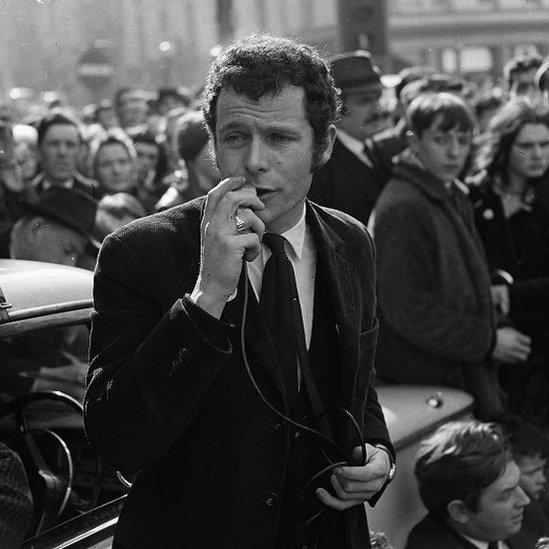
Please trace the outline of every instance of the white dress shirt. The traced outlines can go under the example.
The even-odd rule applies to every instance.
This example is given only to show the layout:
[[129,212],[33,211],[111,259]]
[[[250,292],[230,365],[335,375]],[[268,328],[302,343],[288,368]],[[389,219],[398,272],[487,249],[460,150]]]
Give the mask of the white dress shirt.
[[[473,545],[479,549],[487,549],[489,544],[488,542],[484,541],[477,540],[468,536],[461,534],[462,537],[466,539]],[[498,541],[498,549],[509,549],[507,544],[506,543],[502,541]]]

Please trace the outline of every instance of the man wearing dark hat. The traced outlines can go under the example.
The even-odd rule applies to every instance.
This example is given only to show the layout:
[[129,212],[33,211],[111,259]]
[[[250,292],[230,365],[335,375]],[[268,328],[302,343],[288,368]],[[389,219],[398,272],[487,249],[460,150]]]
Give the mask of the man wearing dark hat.
[[95,200],[85,193],[80,191],[55,186],[44,191],[36,202],[24,204],[25,215],[18,220],[12,229],[10,237],[10,256],[14,259],[22,259],[40,261],[74,266],[83,252],[95,221],[96,205]]
[[366,51],[360,50],[355,52],[343,53],[333,58],[331,62],[331,70],[337,86],[341,89],[343,104],[342,116],[336,124],[337,134],[332,155],[329,161],[315,172],[309,196],[314,202],[341,210],[351,215],[363,223],[367,224],[370,213],[382,188],[374,177],[370,160],[364,153],[364,140],[387,126],[389,119],[381,110],[379,102],[383,88],[379,70],[373,63],[370,54]]

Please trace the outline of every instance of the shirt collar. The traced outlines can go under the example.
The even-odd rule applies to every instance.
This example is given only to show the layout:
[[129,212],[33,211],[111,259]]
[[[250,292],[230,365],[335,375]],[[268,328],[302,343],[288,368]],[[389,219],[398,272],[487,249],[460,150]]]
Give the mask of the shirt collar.
[[74,180],[71,178],[63,182],[59,183],[53,183],[49,181],[45,176],[43,180],[42,179],[42,184],[44,189],[48,189],[55,186],[59,187],[63,187],[68,189],[72,188],[74,184]]
[[306,208],[304,203],[301,216],[298,222],[292,228],[281,234],[288,242],[296,257],[300,260],[302,259],[305,239],[306,221]]
[[[489,543],[485,541],[478,540],[465,535],[466,534],[459,534],[473,545],[479,549],[488,549]],[[499,540],[498,543],[498,547],[500,547]]]

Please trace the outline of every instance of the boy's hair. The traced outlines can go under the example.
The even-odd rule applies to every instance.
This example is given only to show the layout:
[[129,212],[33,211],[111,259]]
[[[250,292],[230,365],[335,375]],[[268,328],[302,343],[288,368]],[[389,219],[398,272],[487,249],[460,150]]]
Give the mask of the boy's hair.
[[288,39],[266,35],[253,35],[231,45],[215,59],[210,70],[203,95],[203,109],[206,122],[215,141],[216,117],[216,102],[221,91],[228,88],[254,99],[270,94],[280,93],[285,87],[291,85],[303,88],[305,96],[304,105],[307,118],[314,132],[315,166],[318,153],[323,149],[327,139],[329,126],[336,121],[340,111],[341,100],[327,64],[312,46],[300,44]]
[[425,506],[432,515],[440,519],[444,519],[448,516],[447,507],[452,500],[461,500],[473,513],[478,511],[481,496],[485,489],[497,480],[504,472],[510,457],[506,444],[506,439],[500,427],[493,423],[484,423],[474,420],[459,422],[452,422],[442,426],[431,436],[422,443],[415,467],[415,474],[418,481],[420,496]]
[[507,435],[511,452],[514,459],[518,461],[523,457],[533,457],[538,456],[545,458],[549,456],[549,441],[539,430],[529,423],[518,417],[513,416],[500,421]]
[[434,121],[439,118],[441,121],[438,130],[445,132],[455,128],[465,132],[472,132],[477,124],[475,116],[464,100],[453,94],[446,92],[439,93],[429,93],[421,95],[413,100],[406,112],[406,118],[409,129],[416,136],[420,138],[423,132],[431,127]]

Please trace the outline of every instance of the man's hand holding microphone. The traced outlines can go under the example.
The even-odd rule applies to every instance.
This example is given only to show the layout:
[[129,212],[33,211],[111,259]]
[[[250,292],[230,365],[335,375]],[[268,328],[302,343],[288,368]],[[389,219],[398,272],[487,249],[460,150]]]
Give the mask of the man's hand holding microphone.
[[257,196],[255,188],[246,183],[246,178],[242,176],[226,178],[208,193],[204,213],[201,224],[201,259],[199,275],[191,296],[195,304],[214,317],[220,318],[226,303],[235,292],[242,269],[243,260],[252,261],[260,254],[261,242],[266,227],[256,213],[264,208],[264,204]]

